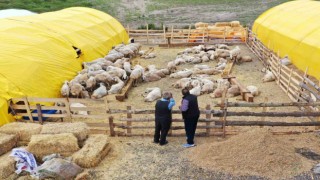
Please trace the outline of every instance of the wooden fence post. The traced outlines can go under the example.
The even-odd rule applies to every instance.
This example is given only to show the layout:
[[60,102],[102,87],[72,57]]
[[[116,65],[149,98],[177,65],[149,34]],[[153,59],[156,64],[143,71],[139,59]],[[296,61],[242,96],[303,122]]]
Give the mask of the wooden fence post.
[[40,104],[36,104],[38,117],[38,120],[40,124],[43,124],[42,114],[41,105]]
[[129,121],[127,121],[127,136],[131,136],[132,134],[132,130],[131,125],[132,127],[132,121],[129,120],[132,118],[132,113],[130,112],[132,109],[132,107],[131,106],[127,106],[127,117]]
[[191,24],[189,25],[188,34],[187,43],[191,42],[190,41],[191,28]]
[[111,117],[110,115],[109,120],[110,134],[110,136],[113,136],[111,137],[115,136],[114,126],[113,119],[114,119],[112,115]]
[[34,122],[33,119],[30,108],[29,103],[27,97],[25,97],[24,99],[23,97],[24,104],[26,108],[28,116],[31,122]]
[[173,31],[173,26],[172,24],[171,31],[171,42],[173,42],[173,33],[174,29]]
[[149,29],[148,24],[146,25],[147,29],[147,44],[149,44]]
[[[262,107],[262,112],[266,112],[267,108],[268,107]],[[264,99],[264,103],[267,103],[268,101],[268,97],[265,97]],[[265,122],[265,117],[264,116],[262,117],[261,118],[262,123],[264,120]],[[262,125],[261,128],[263,127]]]
[[166,41],[166,32],[165,25],[163,25],[163,31],[164,41]]
[[227,118],[226,120],[227,116],[227,111],[228,103],[228,99],[225,99],[224,106],[224,110],[223,114],[224,112],[223,117],[223,138],[225,138],[226,132],[226,122]]
[[[206,120],[209,121],[211,120],[211,108],[210,104],[207,104],[206,107]],[[208,127],[206,130],[206,135],[209,136],[210,136],[210,127],[209,127],[211,123],[210,122],[206,122],[206,126]]]

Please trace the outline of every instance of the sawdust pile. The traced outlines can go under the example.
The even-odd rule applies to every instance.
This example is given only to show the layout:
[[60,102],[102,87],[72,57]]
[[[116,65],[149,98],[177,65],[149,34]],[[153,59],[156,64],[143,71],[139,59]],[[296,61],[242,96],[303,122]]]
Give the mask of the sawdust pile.
[[230,138],[222,142],[216,142],[208,144],[203,144],[195,148],[191,149],[186,154],[188,158],[191,158],[192,163],[205,168],[218,171],[226,172],[235,175],[252,175],[263,176],[271,178],[289,177],[300,174],[303,172],[308,171],[312,168],[312,162],[295,153],[295,149],[292,143],[281,140],[281,137],[272,135],[266,128],[262,129],[256,129]]

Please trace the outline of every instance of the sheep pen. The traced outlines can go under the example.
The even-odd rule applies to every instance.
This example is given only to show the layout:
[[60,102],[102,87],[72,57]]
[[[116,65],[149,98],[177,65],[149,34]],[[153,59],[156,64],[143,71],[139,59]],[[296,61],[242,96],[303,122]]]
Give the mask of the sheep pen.
[[[137,172],[146,173],[142,176],[149,179],[155,178],[160,173],[156,170],[158,166],[168,172],[167,164],[159,158],[157,154],[165,152],[164,159],[171,162],[168,167],[178,167],[179,171],[186,171],[181,166],[186,165],[197,174],[205,173],[209,178],[193,175],[189,177],[196,179],[218,179],[222,176],[210,176],[213,174],[217,175],[221,172],[225,174],[233,173],[229,170],[213,169],[200,170],[205,167],[201,164],[194,166],[193,161],[187,160],[181,152],[188,152],[179,146],[184,143],[184,138],[169,137],[170,143],[168,147],[158,147],[151,143],[151,137],[122,137],[108,138],[113,147],[108,155],[99,165],[92,170],[97,179],[113,178],[117,179],[130,178],[135,179],[140,177]],[[278,86],[275,81],[262,83],[265,75],[263,71],[264,67],[255,55],[243,44],[229,46],[230,50],[238,46],[241,50],[241,55],[251,57],[252,61],[235,64],[230,75],[235,77],[246,87],[256,86],[260,91],[255,97],[254,101],[258,103],[267,102],[289,102],[290,100],[282,90]],[[172,109],[177,110],[182,97],[181,92],[181,87],[175,87],[172,85],[182,78],[174,78],[166,75],[154,81],[146,82],[145,81],[139,82],[128,92],[128,98],[121,102],[115,99],[116,94],[108,94],[103,98],[107,100],[109,109],[126,109],[128,105],[135,109],[154,109],[155,101],[147,102],[144,96],[147,89],[159,88],[161,92],[170,91],[178,104]],[[133,58],[130,62],[137,62],[133,65],[140,65],[129,68],[132,70],[140,71],[142,66],[144,71],[149,72],[159,72],[154,69],[158,70],[167,68],[168,63],[176,59],[179,54],[187,49],[186,47],[176,48],[168,48],[152,47],[156,57],[149,59],[138,57]],[[196,67],[202,72],[209,68],[216,70],[218,63],[226,63],[219,60],[214,61],[203,58],[201,63],[197,64],[189,63],[180,64],[176,66],[175,72],[192,70]],[[71,121],[78,122],[97,123],[106,122],[107,116],[112,115],[116,124],[127,125],[120,118],[127,118],[127,114],[109,114],[104,118],[91,119],[75,118]],[[212,92],[201,92],[198,98],[200,109],[204,111],[207,104],[212,106],[221,102],[221,98],[212,98]],[[307,131],[310,127],[273,127],[268,129],[273,132],[284,132]],[[306,122],[310,119],[304,118],[294,118],[290,117],[278,118],[265,117],[262,119],[266,121],[270,120],[278,122]],[[255,128],[257,134],[261,133],[258,127],[236,127],[228,126],[227,130],[236,134],[244,133]],[[196,142],[204,148],[209,141],[224,141],[229,139],[228,135],[226,139],[220,139],[216,137],[196,138]],[[233,111],[261,112],[264,108],[252,108],[248,107],[234,108],[230,107]],[[297,111],[298,107],[291,107],[284,109],[271,107],[267,109],[274,112],[289,111]],[[133,129],[134,133],[152,135],[154,130],[150,128],[148,129]],[[147,127],[154,127],[154,122],[134,122],[134,126]],[[233,120],[240,120],[249,121],[256,120],[256,117],[233,117]],[[221,79],[221,71],[218,73],[210,73],[209,78],[216,80]],[[242,102],[241,96],[235,96],[233,97],[228,97],[229,102]],[[286,135],[286,142],[295,141],[301,141],[300,137],[296,136],[292,138]],[[178,172],[170,172],[166,179],[180,177]],[[319,153],[315,148],[316,142],[308,142],[306,146]],[[153,115],[132,115],[136,118],[153,118]],[[205,80],[205,76],[198,73],[197,81]],[[313,134],[307,133],[305,138],[313,138]],[[85,105],[92,106],[104,106],[93,103]],[[141,49],[145,50],[150,48],[150,46],[142,46]],[[141,164],[147,164],[145,169],[141,169]],[[174,115],[173,118],[181,118],[180,115]],[[198,82],[193,84],[196,88],[199,84]],[[174,131],[183,134],[183,130]],[[204,132],[201,128],[196,132]],[[119,132],[125,130],[118,128]],[[67,117],[64,121],[70,121]],[[132,170],[126,168],[132,166]],[[153,159],[150,162],[146,159]],[[105,126],[100,128],[105,130]],[[176,158],[176,162],[171,160]],[[301,148],[303,145],[296,146]],[[197,63],[199,59],[195,58]]]

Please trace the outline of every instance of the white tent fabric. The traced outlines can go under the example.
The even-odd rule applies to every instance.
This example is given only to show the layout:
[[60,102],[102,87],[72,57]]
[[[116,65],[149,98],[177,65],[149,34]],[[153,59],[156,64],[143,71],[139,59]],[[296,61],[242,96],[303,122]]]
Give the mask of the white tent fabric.
[[36,13],[26,10],[22,9],[8,9],[4,10],[0,10],[0,18],[7,18],[20,16],[24,16],[36,14]]

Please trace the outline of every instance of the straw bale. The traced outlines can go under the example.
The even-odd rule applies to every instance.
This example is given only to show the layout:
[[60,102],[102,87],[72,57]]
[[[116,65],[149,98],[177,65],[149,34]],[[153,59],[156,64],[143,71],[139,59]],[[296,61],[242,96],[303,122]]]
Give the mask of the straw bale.
[[82,149],[75,153],[72,157],[74,162],[80,166],[86,168],[94,167],[98,165],[103,158],[107,155],[110,149],[108,138],[106,135],[93,135],[89,137],[85,143],[85,144]]
[[33,135],[27,149],[30,153],[34,154],[37,159],[41,160],[44,156],[54,154],[54,153],[59,154],[65,157],[70,156],[75,152],[79,150],[79,149],[76,137],[71,133],[64,133],[60,134],[55,134],[53,135],[49,134],[45,134]]
[[30,141],[32,135],[38,134],[41,132],[42,126],[42,125],[34,123],[28,123],[16,122],[12,122],[14,123],[9,123],[4,125],[1,127],[0,128],[0,133],[11,134],[17,134],[18,136],[18,140],[21,141]]
[[12,157],[8,156],[10,155],[10,152],[9,152],[5,154],[1,156],[0,157],[0,179],[4,179],[7,178],[14,173],[15,173],[15,161]]
[[52,134],[69,133],[73,133],[79,141],[82,141],[86,139],[89,133],[89,128],[86,123],[81,122],[78,122],[74,123],[56,123],[48,124],[44,125],[42,129],[41,134]]
[[4,154],[9,151],[14,147],[16,146],[17,142],[17,136],[15,135],[4,134],[0,133],[0,155]]

